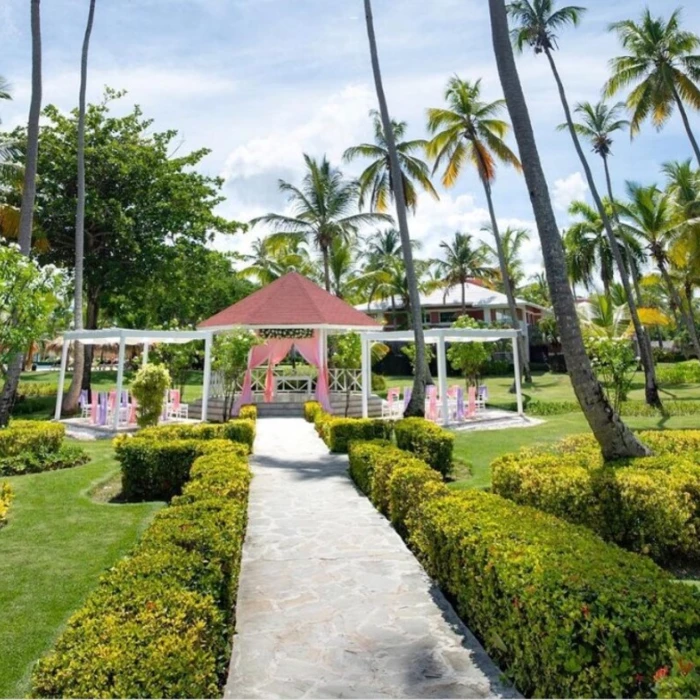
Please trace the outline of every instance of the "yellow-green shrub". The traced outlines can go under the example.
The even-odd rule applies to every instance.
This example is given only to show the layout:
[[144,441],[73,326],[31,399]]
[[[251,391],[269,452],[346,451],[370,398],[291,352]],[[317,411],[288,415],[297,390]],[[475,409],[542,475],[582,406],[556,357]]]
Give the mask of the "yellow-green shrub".
[[13,493],[9,483],[4,482],[0,484],[0,527],[5,524],[10,504],[13,498]]
[[154,438],[159,440],[178,439],[192,439],[199,440],[226,439],[247,445],[250,452],[254,443],[256,426],[254,421],[247,419],[235,419],[226,423],[220,424],[175,424],[149,428],[139,431],[138,436],[145,438]]
[[0,458],[17,456],[23,453],[32,453],[36,454],[57,452],[61,446],[65,435],[65,426],[59,423],[36,421],[12,421],[8,427],[0,428]]
[[676,583],[651,561],[603,542],[587,529],[571,525],[538,510],[522,507],[495,495],[470,491],[424,502],[410,520],[410,539],[427,571],[453,599],[460,615],[484,642],[488,652],[527,697],[647,697],[653,694],[654,674],[670,660],[670,649],[687,645],[700,634],[700,592],[684,584]]
[[246,519],[246,503],[250,476],[246,462],[232,451],[200,457],[192,468],[192,479],[181,498],[159,513],[133,553],[104,576],[97,590],[71,619],[51,652],[39,662],[32,677],[33,697],[221,697],[221,685],[230,657],[230,641],[233,631],[233,613]]
[[657,456],[605,464],[592,436],[572,436],[545,451],[526,450],[499,458],[492,465],[492,491],[523,505],[533,506],[574,523],[587,526],[605,538],[627,548],[662,561],[674,556],[700,558],[700,464],[694,451],[700,447],[700,431],[678,431],[658,432],[650,431],[641,434],[642,440],[657,452]]
[[308,401],[303,404],[304,418],[306,421],[311,423],[315,423],[318,414],[323,412],[323,409],[320,403],[316,401]]
[[454,434],[442,428],[431,422],[421,418],[406,418],[397,422],[395,426],[396,441],[399,448],[411,452],[441,474],[446,477],[452,472],[453,464]]
[[254,422],[257,420],[258,414],[257,406],[250,404],[241,407],[239,413],[239,419],[250,420]]
[[372,440],[379,439],[388,440],[392,433],[392,423],[381,419],[363,419],[336,417],[331,416],[322,422],[323,430],[323,437],[331,452],[344,454],[348,452],[349,444],[356,440]]

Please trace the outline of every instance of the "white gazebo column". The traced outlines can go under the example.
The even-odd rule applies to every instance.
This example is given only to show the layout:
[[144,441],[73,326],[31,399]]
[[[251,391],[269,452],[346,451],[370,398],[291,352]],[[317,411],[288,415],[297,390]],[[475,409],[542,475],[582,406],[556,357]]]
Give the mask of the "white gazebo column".
[[118,360],[118,371],[117,378],[116,399],[114,409],[114,414],[112,420],[112,426],[115,432],[118,430],[121,402],[121,396],[123,388],[125,355],[125,337],[123,332],[120,332]]
[[144,367],[148,364],[149,354],[149,347],[150,347],[148,342],[144,342],[143,347],[142,362],[142,366]]
[[516,335],[512,341],[515,378],[515,383],[517,402],[517,407],[518,415],[523,416],[524,414],[522,390],[520,361],[518,345],[518,338]]
[[202,398],[201,421],[206,423],[208,416],[208,405],[210,392],[211,374],[212,349],[213,341],[213,333],[210,333],[205,339],[205,356],[204,361],[203,384]]
[[67,363],[69,346],[69,342],[64,336],[62,350],[61,362],[57,395],[57,399],[54,418],[58,421],[61,417],[61,413]]
[[369,414],[369,397],[371,386],[371,382],[370,339],[361,334],[361,372],[362,406],[362,414],[363,418],[368,418]]
[[442,333],[437,340],[437,352],[438,382],[442,413],[442,421],[443,425],[449,425],[449,405],[447,393],[446,347],[445,337]]

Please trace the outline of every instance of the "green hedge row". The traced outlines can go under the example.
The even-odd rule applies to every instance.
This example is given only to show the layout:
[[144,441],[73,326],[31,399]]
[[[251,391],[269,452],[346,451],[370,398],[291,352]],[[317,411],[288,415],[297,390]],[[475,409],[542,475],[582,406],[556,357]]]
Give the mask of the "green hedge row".
[[532,506],[567,520],[590,528],[605,538],[626,548],[662,561],[680,556],[700,560],[700,431],[648,431],[640,434],[641,439],[653,449],[657,456],[605,464],[591,435],[569,438],[550,448],[527,450],[501,457],[492,464],[492,483],[494,492],[519,504]]
[[163,440],[176,439],[183,440],[201,440],[224,439],[247,445],[251,452],[255,438],[256,424],[254,420],[240,418],[221,424],[176,424],[143,429],[139,431],[138,436],[144,438]]
[[350,472],[357,485],[389,517],[420,558],[428,572],[450,596],[463,619],[482,640],[487,650],[524,695],[538,697],[697,697],[700,687],[692,662],[700,632],[700,591],[675,581],[651,561],[608,544],[585,528],[571,525],[541,511],[517,505],[498,496],[478,491],[452,493],[427,464],[385,443],[353,443],[350,452]]
[[251,404],[242,406],[239,412],[239,419],[250,420],[254,422],[257,421],[258,413],[257,406]]
[[172,439],[165,441],[160,434],[153,437],[141,437],[142,433],[135,437],[121,436],[113,440],[117,459],[120,463],[122,476],[122,493],[125,499],[131,501],[146,501],[163,500],[167,501],[180,494],[184,486],[190,478],[190,471],[195,459],[211,452],[226,452],[239,456],[247,455],[249,446],[222,439]]
[[315,401],[306,401],[303,406],[304,417],[307,422],[314,423],[319,415],[319,414],[323,413],[323,408],[319,402]]
[[6,523],[9,507],[14,495],[9,483],[0,483],[0,528]]
[[448,476],[452,472],[453,464],[454,434],[442,428],[431,422],[421,418],[407,418],[397,422],[395,426],[395,433],[397,446],[414,454],[444,476]]
[[390,439],[393,431],[393,424],[389,421],[378,419],[363,419],[336,417],[322,412],[317,414],[315,425],[318,434],[333,453],[347,454],[351,441],[359,440]]
[[0,428],[0,458],[17,456],[23,453],[33,453],[37,454],[57,452],[62,445],[65,435],[65,426],[59,423],[35,421],[19,421],[12,421],[8,427]]
[[191,469],[192,479],[183,489],[183,494],[157,515],[133,553],[108,572],[83,606],[71,619],[52,651],[39,662],[32,676],[32,697],[142,698],[220,697],[229,657],[234,622],[233,614],[246,520],[246,505],[251,474],[244,458],[228,450],[199,457]]
[[658,364],[656,370],[657,380],[661,386],[676,386],[693,383],[700,383],[700,361],[696,360],[685,361],[672,364]]
[[[562,415],[581,411],[580,404],[576,401],[554,401],[530,400],[525,402],[525,412],[530,415],[545,417],[550,416]],[[678,400],[676,401],[664,401],[664,411],[667,416],[679,416],[700,415],[700,401],[692,400]],[[621,415],[628,417],[654,417],[664,415],[657,409],[649,406],[643,401],[637,400],[621,402]],[[517,405],[513,402],[489,402],[489,406],[513,411],[517,410]]]

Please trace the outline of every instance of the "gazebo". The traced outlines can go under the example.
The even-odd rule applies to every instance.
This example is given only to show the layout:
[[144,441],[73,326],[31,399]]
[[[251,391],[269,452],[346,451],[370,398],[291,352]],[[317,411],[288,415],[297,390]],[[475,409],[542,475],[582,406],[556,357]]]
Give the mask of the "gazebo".
[[242,389],[237,405],[248,403],[252,401],[252,370],[267,365],[264,393],[266,402],[273,399],[273,370],[294,347],[308,364],[317,368],[316,397],[326,410],[330,410],[330,397],[328,363],[328,336],[335,333],[381,331],[381,324],[336,296],[329,293],[307,278],[295,272],[290,272],[244,299],[201,323],[198,328],[203,331],[218,333],[239,329],[252,330],[266,341],[251,351]]

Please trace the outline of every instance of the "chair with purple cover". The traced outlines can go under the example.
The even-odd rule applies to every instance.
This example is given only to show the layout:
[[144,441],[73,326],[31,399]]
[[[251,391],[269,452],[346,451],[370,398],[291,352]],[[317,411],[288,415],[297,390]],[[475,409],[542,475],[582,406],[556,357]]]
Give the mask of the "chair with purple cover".
[[403,413],[405,413],[410,401],[412,394],[412,387],[405,387],[403,391],[404,396],[403,405]]
[[461,386],[458,387],[457,396],[456,421],[459,422],[463,422],[465,418],[465,409],[464,394],[464,390]]
[[108,419],[109,405],[108,407],[109,400],[107,392],[100,392],[98,396],[99,403],[99,407],[97,421],[97,425],[103,426],[107,424]]
[[488,401],[488,389],[486,385],[482,385],[478,387],[478,392],[476,398],[476,410],[484,410]]
[[90,417],[92,412],[92,406],[89,400],[89,394],[88,390],[82,390],[80,394],[79,401],[79,406],[81,410],[81,417],[86,418]]

